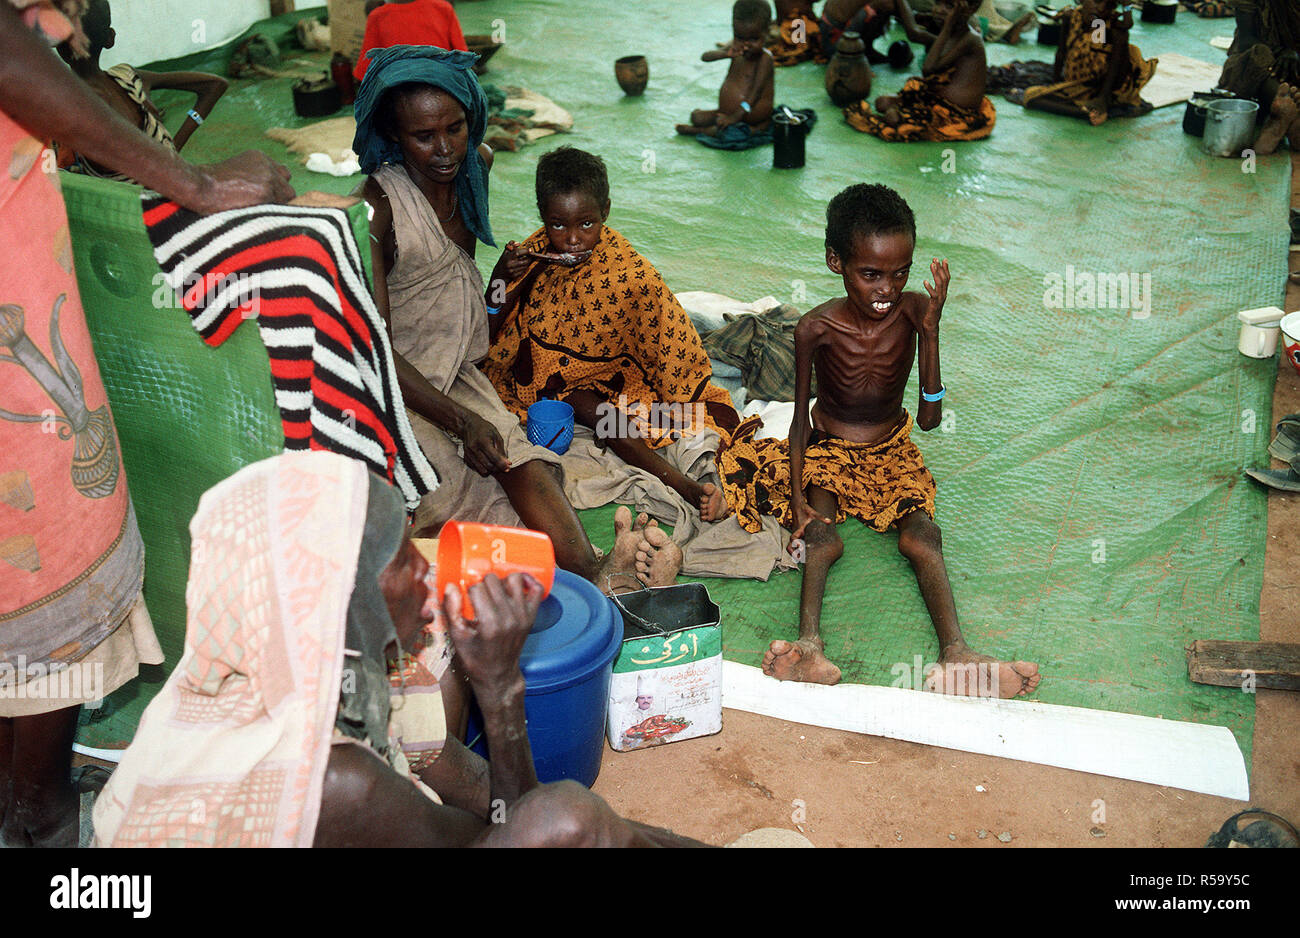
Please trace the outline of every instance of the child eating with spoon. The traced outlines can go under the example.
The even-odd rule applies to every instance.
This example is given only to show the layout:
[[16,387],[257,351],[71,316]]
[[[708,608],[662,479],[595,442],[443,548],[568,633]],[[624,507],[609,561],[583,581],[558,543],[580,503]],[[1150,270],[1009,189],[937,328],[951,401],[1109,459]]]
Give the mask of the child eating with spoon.
[[594,430],[598,441],[625,462],[660,479],[698,511],[703,521],[718,521],[729,513],[714,466],[698,480],[675,468],[660,452],[678,440],[712,429],[725,447],[740,420],[726,391],[710,383],[712,369],[693,324],[653,266],[616,231],[605,225],[611,206],[606,168],[599,156],[563,146],[543,156],[537,166],[536,195],[543,226],[523,243],[509,242],[486,287],[492,346],[483,368],[507,407],[523,418],[530,404],[547,397],[571,403],[577,422]]

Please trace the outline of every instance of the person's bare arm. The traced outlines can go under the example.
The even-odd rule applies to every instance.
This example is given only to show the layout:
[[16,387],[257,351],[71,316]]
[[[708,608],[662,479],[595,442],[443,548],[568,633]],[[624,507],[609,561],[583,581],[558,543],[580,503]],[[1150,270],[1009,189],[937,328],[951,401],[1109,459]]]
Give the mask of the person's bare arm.
[[200,167],[190,164],[140,132],[105,104],[26,28],[16,11],[7,4],[0,4],[0,109],[40,139],[55,139],[98,164],[125,174],[190,210],[207,213],[271,202],[284,202],[293,197],[288,169],[275,163],[259,151],[249,151],[224,162]]
[[935,283],[923,282],[929,298],[919,303],[920,315],[913,320],[918,332],[919,391],[916,423],[922,430],[929,431],[940,424],[942,416],[942,401],[925,401],[923,393],[937,394],[943,386],[940,371],[938,334],[942,308],[946,299],[950,275],[947,262],[934,259],[930,269]]
[[1129,42],[1129,34],[1132,24],[1132,14],[1126,11],[1113,16],[1108,27],[1111,34],[1107,37],[1112,46],[1107,69],[1095,101],[1098,107],[1109,107],[1112,92],[1115,86],[1120,82],[1130,63]]
[[977,54],[983,42],[972,33],[968,31],[965,36],[951,36],[944,49],[936,53],[944,43],[936,42],[927,55],[922,71],[925,75],[941,73],[955,66],[966,57]]
[[913,12],[907,0],[895,0],[895,14],[907,37],[910,41],[920,43],[929,48],[938,37],[923,28],[916,22]]
[[[209,116],[216,103],[227,90],[229,83],[225,78],[214,74],[198,72],[171,72],[161,73],[136,70],[149,93],[156,89],[175,90],[193,93],[197,98],[192,108],[203,120]],[[173,143],[178,151],[182,149],[199,125],[189,114],[173,136]]]
[[526,729],[524,708],[525,684],[519,662],[524,642],[530,633],[542,596],[542,587],[534,578],[516,572],[503,581],[490,574],[468,590],[476,618],[467,622],[462,615],[461,589],[453,585],[447,588],[443,606],[457,660],[466,675],[483,716],[484,730],[491,756],[489,765],[492,802],[501,800],[507,807],[538,784]]
[[[463,441],[465,463],[480,474],[486,476],[509,469],[504,444],[494,427],[484,419],[459,405],[433,386],[424,375],[394,349],[393,354],[404,405]],[[382,188],[372,176],[357,191],[373,209],[371,218],[372,290],[376,305],[392,337],[389,296],[386,276],[395,255],[393,225],[391,206]]]
[[1054,80],[1058,82],[1063,80],[1065,64],[1068,50],[1067,45],[1069,21],[1061,17],[1059,13],[1053,18],[1060,27],[1060,34],[1053,62],[1053,70]]
[[971,52],[971,41],[976,41],[969,24],[969,18],[963,5],[959,4],[950,11],[936,40],[929,48],[922,67],[922,74],[927,75],[941,72],[954,65],[964,56]]
[[801,538],[807,525],[816,519],[832,525],[833,519],[822,518],[807,505],[802,480],[802,466],[811,431],[809,409],[813,353],[822,335],[822,326],[813,315],[805,315],[795,328],[795,409],[789,433],[789,464],[791,491],[790,500],[793,526],[791,539]]
[[706,62],[717,61],[723,59],[732,58],[735,56],[734,43],[729,41],[725,46],[706,51],[701,56],[701,61]]
[[371,750],[359,744],[346,743],[331,746],[321,794],[320,812],[313,843],[315,847],[445,847],[465,846],[483,833],[484,821],[473,814],[457,807],[436,804]]
[[527,292],[540,274],[543,265],[535,259],[525,255],[521,244],[512,240],[506,246],[491,274],[485,292],[485,299],[489,312],[489,339],[494,341],[516,305]]

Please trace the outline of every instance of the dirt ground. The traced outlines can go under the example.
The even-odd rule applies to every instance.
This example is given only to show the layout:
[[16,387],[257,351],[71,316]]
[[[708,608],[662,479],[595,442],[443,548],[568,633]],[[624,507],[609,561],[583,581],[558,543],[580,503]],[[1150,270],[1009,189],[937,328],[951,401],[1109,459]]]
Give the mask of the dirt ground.
[[[758,827],[800,828],[816,846],[1050,846],[1197,847],[1247,803],[1131,781],[783,721],[727,709],[721,734],[623,755],[607,750],[595,789],[618,813],[718,845]],[[1259,690],[1253,741],[1252,805],[1300,823],[1300,763],[1295,727],[1300,726],[1300,693]],[[1261,602],[1260,640],[1300,642],[1293,578],[1300,565],[1300,495],[1269,493],[1268,534]],[[1276,416],[1300,411],[1300,375],[1281,355],[1272,411]],[[1292,205],[1300,208],[1300,155],[1293,155]],[[1288,284],[1285,310],[1300,310],[1300,287]],[[1096,800],[1104,801],[1104,823],[1095,822]],[[1289,270],[1300,271],[1300,252],[1292,251]]]

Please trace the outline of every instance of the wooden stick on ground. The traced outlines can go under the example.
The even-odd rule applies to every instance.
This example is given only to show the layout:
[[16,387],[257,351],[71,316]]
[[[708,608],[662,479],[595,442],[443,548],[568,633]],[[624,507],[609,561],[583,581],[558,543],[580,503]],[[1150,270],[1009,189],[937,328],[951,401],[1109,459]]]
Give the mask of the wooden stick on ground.
[[1189,677],[1194,682],[1219,686],[1238,687],[1244,685],[1247,671],[1252,672],[1256,688],[1300,690],[1300,643],[1197,640],[1192,645],[1187,657]]

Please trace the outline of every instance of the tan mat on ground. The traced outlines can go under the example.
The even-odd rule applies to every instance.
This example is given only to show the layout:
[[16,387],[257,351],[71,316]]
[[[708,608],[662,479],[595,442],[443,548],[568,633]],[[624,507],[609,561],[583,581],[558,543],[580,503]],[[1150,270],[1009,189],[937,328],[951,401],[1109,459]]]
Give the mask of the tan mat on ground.
[[1142,98],[1152,104],[1153,108],[1159,108],[1187,101],[1194,93],[1207,91],[1216,86],[1223,64],[1214,64],[1167,51],[1156,56],[1158,63],[1155,75],[1141,91]]

